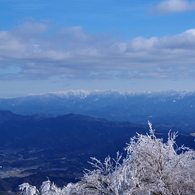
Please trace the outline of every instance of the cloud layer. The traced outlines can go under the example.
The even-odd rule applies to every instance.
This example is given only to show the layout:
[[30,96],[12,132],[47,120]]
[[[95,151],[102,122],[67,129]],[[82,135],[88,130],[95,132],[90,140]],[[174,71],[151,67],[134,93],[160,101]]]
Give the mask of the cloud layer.
[[190,2],[186,0],[165,0],[161,2],[151,11],[154,13],[163,14],[172,13],[183,12],[195,10],[195,1]]
[[[126,42],[122,42],[103,34],[88,34],[84,32],[80,26],[65,28],[52,27],[44,23],[28,22],[16,27],[9,31],[0,31],[0,67],[3,70],[0,74],[0,79],[8,80],[19,79],[45,79],[51,76],[60,75],[74,79],[80,78],[91,79],[133,78],[160,78],[183,79],[194,78],[195,74],[195,29],[190,29],[180,34],[160,38],[154,37],[147,39],[143,37],[137,37]],[[11,69],[14,71],[5,72]]]

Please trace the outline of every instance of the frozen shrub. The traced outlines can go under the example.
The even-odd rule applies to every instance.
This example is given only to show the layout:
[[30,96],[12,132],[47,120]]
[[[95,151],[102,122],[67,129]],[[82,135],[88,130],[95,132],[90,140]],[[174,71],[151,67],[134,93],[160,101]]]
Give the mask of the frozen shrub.
[[155,136],[155,132],[152,128],[152,125],[149,121],[149,134],[144,135],[140,134],[132,138],[125,149],[126,151],[126,156],[122,160],[122,156],[117,152],[117,159],[111,159],[111,157],[107,157],[103,163],[96,158],[92,158],[92,162],[89,163],[95,168],[92,171],[86,170],[82,179],[77,184],[69,184],[62,189],[57,187],[49,181],[43,182],[43,183],[39,191],[35,187],[25,183],[26,184],[19,185],[23,195],[99,195],[191,195],[195,194],[195,151],[183,146],[177,147],[175,140],[178,134],[174,133],[169,133],[167,142],[165,143],[160,139]]

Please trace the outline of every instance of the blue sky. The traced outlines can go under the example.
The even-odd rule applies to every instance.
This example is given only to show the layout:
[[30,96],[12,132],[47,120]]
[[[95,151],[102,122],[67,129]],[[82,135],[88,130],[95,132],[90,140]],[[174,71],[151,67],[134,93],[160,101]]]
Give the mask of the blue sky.
[[29,94],[82,89],[87,90],[120,90],[136,92],[170,90],[195,90],[195,0],[150,0],[146,1],[132,0],[48,0],[47,2],[38,0],[0,0],[0,97],[12,97],[28,95]]

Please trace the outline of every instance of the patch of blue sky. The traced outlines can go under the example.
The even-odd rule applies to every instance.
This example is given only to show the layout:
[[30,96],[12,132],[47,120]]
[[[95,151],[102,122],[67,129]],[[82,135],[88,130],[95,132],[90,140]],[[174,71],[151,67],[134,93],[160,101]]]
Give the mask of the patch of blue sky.
[[46,2],[38,0],[31,1],[21,0],[1,0],[0,5],[0,67],[0,73],[1,77],[0,84],[2,93],[8,94],[18,90],[18,94],[53,91],[57,90],[80,89],[92,90],[93,89],[118,89],[134,91],[160,90],[181,89],[194,90],[194,71],[195,27],[193,19],[195,16],[195,0],[154,0],[143,1],[133,0],[81,0],[59,0],[53,1],[49,0]]

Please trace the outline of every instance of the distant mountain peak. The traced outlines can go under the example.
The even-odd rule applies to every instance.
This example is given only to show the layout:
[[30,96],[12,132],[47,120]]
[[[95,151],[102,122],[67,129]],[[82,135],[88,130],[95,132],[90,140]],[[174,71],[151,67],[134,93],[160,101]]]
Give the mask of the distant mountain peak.
[[86,96],[90,94],[106,94],[117,93],[121,95],[132,94],[165,94],[169,95],[172,94],[193,94],[195,93],[194,91],[180,90],[173,90],[157,91],[152,91],[136,92],[121,90],[116,90],[112,89],[108,90],[85,90],[79,89],[81,90],[75,90],[57,91],[45,93],[32,94],[26,95],[29,96],[33,96],[50,95],[63,95],[61,96],[68,95],[72,95],[76,96],[80,95],[84,95]]
[[153,92],[149,91],[142,93],[133,93],[129,91],[117,90],[108,90],[104,91],[96,90],[91,91],[79,90],[71,90],[67,91],[63,91],[40,94],[35,94],[23,97],[5,99],[0,99],[0,109],[5,110],[9,110],[16,114],[27,115],[38,114],[56,116],[72,113],[86,115],[94,117],[104,118],[108,120],[123,121],[129,121],[139,123],[144,123],[148,120],[148,116],[152,116],[152,122],[156,120],[176,121],[176,116],[180,124],[186,126],[186,122],[195,115],[195,92],[183,91],[169,91]]

